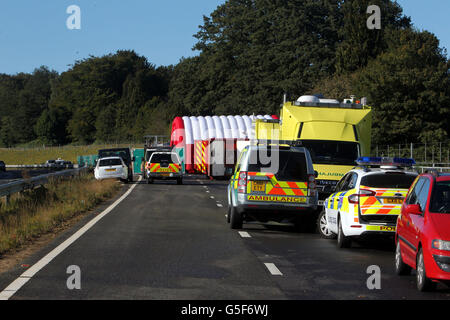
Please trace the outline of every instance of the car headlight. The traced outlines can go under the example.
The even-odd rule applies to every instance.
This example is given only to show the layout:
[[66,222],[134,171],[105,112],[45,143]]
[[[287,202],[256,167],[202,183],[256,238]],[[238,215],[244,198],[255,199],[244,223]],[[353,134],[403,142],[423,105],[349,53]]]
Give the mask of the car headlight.
[[432,243],[432,248],[439,250],[448,251],[450,251],[450,241],[437,240],[433,240]]

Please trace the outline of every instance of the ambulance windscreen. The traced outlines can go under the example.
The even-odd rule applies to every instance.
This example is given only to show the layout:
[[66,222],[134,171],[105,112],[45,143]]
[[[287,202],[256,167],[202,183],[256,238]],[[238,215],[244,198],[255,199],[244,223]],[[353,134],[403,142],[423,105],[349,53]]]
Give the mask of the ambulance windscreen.
[[347,165],[351,166],[356,165],[356,160],[359,155],[358,144],[355,142],[329,141],[317,140],[301,140],[302,146],[308,149],[311,155],[314,164],[318,164],[343,165]]

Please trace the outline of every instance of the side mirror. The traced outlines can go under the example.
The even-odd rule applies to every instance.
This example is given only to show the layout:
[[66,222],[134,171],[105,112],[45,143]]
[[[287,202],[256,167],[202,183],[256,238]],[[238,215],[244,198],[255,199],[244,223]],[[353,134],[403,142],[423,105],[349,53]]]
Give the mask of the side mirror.
[[315,178],[318,178],[319,175],[317,171],[315,169],[314,174]]
[[410,204],[412,205],[407,205],[405,209],[405,213],[407,214],[414,215],[422,215],[423,212],[419,204]]

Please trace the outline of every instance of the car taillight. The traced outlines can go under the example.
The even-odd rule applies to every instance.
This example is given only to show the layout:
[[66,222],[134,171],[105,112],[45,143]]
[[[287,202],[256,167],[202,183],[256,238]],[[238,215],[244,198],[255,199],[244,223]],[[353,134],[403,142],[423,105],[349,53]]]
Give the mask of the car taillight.
[[359,193],[350,195],[348,199],[350,204],[351,203],[354,204],[358,204],[361,197],[366,197],[375,196],[376,194],[377,193],[371,190],[369,190],[361,189]]
[[238,182],[238,193],[246,193],[247,185],[247,172],[241,172],[239,173]]
[[308,188],[309,196],[315,196],[316,194],[316,184],[315,175],[308,175]]

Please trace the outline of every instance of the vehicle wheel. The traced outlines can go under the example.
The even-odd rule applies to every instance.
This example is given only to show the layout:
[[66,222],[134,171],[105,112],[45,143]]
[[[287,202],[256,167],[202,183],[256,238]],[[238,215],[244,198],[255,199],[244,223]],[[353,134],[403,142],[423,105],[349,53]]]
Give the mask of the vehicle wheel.
[[436,287],[436,283],[427,278],[424,260],[423,253],[422,249],[419,249],[418,256],[417,254],[416,275],[417,287],[419,291],[424,292],[429,291],[433,291]]
[[231,207],[230,218],[230,225],[231,229],[242,229],[243,225],[243,221],[242,216],[234,207]]
[[177,183],[178,185],[182,185],[182,179],[180,178],[181,179],[177,179]]
[[128,178],[128,182],[132,183],[133,181],[133,175],[130,175]]
[[401,254],[400,242],[398,239],[397,243],[395,257],[395,271],[397,275],[409,275],[411,272],[412,268],[408,265],[404,263]]
[[336,235],[329,230],[327,226],[326,215],[325,210],[323,210],[319,215],[317,221],[317,228],[319,233],[322,238],[327,239],[335,239],[336,237]]
[[337,244],[338,248],[350,248],[351,246],[351,238],[344,235],[342,228],[341,220],[339,218],[338,223],[338,227]]
[[232,207],[228,206],[227,213],[227,218],[226,216],[227,222],[228,223],[230,223],[231,212],[231,208]]
[[151,178],[147,178],[147,184],[152,184],[153,183],[153,179]]

